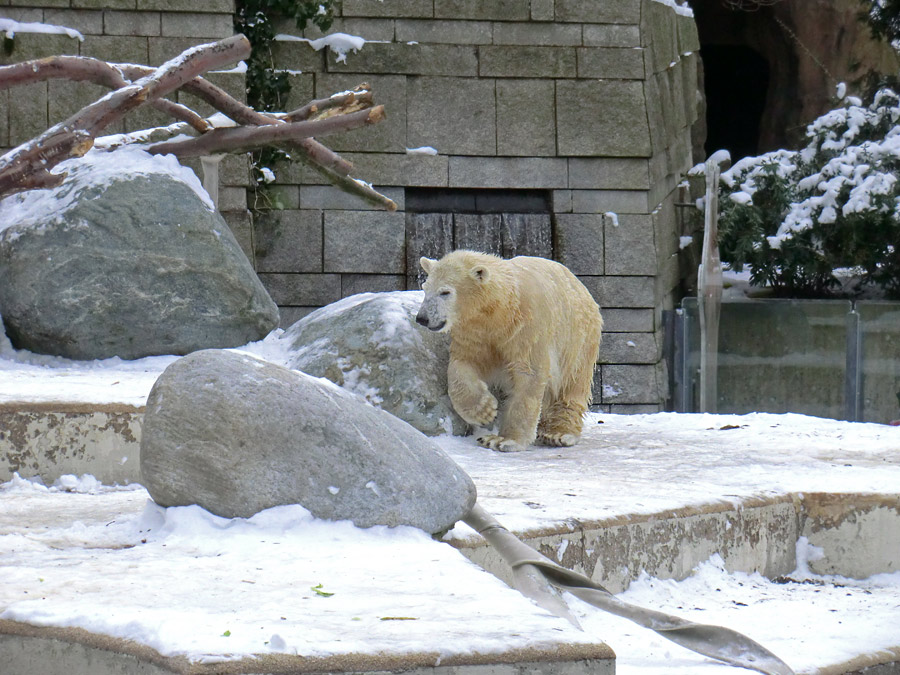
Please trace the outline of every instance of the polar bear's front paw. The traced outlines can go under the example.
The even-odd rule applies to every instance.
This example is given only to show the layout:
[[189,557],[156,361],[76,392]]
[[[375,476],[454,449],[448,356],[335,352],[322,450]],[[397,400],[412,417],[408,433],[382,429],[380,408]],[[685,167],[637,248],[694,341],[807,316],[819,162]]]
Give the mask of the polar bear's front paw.
[[517,452],[525,450],[526,447],[514,440],[495,434],[486,434],[477,438],[477,441],[481,446],[501,452]]
[[468,423],[474,426],[479,426],[483,427],[492,424],[496,418],[498,411],[498,400],[491,394],[487,391],[474,406],[458,411],[461,417]]
[[579,436],[571,433],[538,433],[538,442],[544,445],[556,447],[570,447],[576,445],[579,440]]

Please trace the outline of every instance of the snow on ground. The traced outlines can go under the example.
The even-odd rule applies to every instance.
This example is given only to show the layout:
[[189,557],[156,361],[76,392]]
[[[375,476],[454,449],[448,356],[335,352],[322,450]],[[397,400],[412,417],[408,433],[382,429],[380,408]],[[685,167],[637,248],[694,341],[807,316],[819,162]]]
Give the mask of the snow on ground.
[[[158,356],[128,361],[117,357],[94,361],[76,361],[64,358],[37,354],[14,349],[5,334],[0,329],[0,404],[25,401],[41,403],[48,402],[98,403],[105,404],[120,403],[142,408],[153,384],[167,366],[176,360],[178,356]],[[285,346],[278,339],[282,331],[277,329],[263,340],[244,346],[242,350],[272,362],[283,364],[286,358]]]
[[[663,673],[713,675],[737,672],[679,647],[646,630],[569,598],[585,632],[545,613],[466,560],[456,549],[409,528],[359,530],[348,523],[319,522],[300,506],[271,509],[248,520],[223,520],[195,507],[160,509],[140,486],[111,487],[69,477],[50,489],[18,478],[0,486],[0,617],[40,625],[77,626],[147,644],[164,654],[184,654],[197,661],[233,659],[256,653],[343,654],[369,650],[434,651],[444,655],[495,651],[560,642],[606,641],[616,652],[619,675]],[[440,437],[437,442],[474,477],[483,506],[511,529],[526,530],[575,519],[590,520],[792,492],[896,492],[900,481],[900,428],[790,415],[591,415],[582,446],[572,449],[545,448],[505,456],[477,447],[471,438]],[[748,634],[781,656],[799,672],[811,673],[829,664],[900,645],[900,573],[859,580],[815,577],[803,563],[810,551],[801,540],[795,578],[815,583],[775,583],[759,576],[726,572],[717,555],[681,582],[641,577],[621,596],[626,600],[702,622],[722,624]],[[0,400],[74,400],[141,405],[158,373],[176,357],[82,363],[18,352],[0,342]],[[243,349],[278,363],[286,357],[277,334]],[[477,536],[462,524],[446,536],[467,539]]]
[[[226,520],[195,506],[163,509],[152,503],[140,485],[123,490],[95,489],[93,494],[72,493],[15,479],[0,488],[0,502],[4,508],[0,553],[3,583],[0,587],[0,617],[38,625],[75,626],[149,645],[164,655],[186,654],[194,661],[229,660],[258,653],[278,652],[317,656],[358,653],[434,651],[445,654],[498,651],[558,640],[591,641],[563,620],[546,614],[465,559],[456,550],[411,527],[358,529],[347,521],[335,523],[315,519],[301,506],[276,507],[248,519]],[[48,516],[37,525],[29,515],[36,510]],[[516,631],[509,631],[510,617],[515,617]]]
[[[881,575],[863,581],[794,573],[792,577],[807,583],[775,583],[757,574],[726,573],[720,558],[715,557],[699,566],[691,577],[679,582],[643,576],[617,597],[632,603],[660,610],[699,622],[722,625],[735,629],[756,640],[780,657],[798,673],[815,673],[826,666],[848,662],[861,654],[872,654],[895,647],[900,642],[900,573]],[[677,646],[658,635],[596,610],[572,597],[569,602],[587,632],[600,636],[617,652],[617,675],[733,675],[737,672],[748,672],[713,662]]]
[[[587,522],[627,515],[652,514],[718,502],[740,503],[750,498],[813,492],[896,493],[900,484],[900,428],[883,425],[845,422],[793,414],[781,415],[766,414],[730,415],[662,413],[650,415],[589,415],[578,450],[542,448],[505,457],[501,464],[493,452],[474,447],[470,438],[444,437],[440,445],[471,475],[479,490],[480,502],[508,528],[518,531],[537,531],[573,520]],[[450,535],[463,538],[473,536],[466,525],[458,525]]]

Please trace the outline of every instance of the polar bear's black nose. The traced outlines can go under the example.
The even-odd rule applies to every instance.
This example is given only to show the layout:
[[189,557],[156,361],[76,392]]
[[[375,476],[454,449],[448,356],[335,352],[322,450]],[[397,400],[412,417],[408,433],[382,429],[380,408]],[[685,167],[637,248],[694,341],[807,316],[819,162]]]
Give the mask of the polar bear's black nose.
[[416,322],[421,325],[425,327],[428,327],[428,322],[429,324],[427,317],[421,312],[417,314],[416,318]]

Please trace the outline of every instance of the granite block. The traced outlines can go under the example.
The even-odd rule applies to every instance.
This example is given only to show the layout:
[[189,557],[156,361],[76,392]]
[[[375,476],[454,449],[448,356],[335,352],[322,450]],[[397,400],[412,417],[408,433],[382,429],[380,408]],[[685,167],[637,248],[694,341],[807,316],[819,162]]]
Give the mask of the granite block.
[[326,211],[324,225],[324,245],[323,260],[325,272],[344,273],[406,274],[405,222],[403,213],[376,211]]
[[555,231],[556,239],[556,259],[577,275],[602,275],[604,271],[604,241],[603,216],[599,214],[557,214]]

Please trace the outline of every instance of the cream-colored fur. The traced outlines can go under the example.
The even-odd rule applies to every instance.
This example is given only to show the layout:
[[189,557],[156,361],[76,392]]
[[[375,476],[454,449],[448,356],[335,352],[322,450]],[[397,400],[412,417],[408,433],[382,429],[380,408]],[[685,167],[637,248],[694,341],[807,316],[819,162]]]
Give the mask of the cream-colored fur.
[[556,446],[574,445],[581,436],[583,417],[589,403],[593,373],[601,340],[602,320],[598,306],[582,283],[564,265],[542,258],[521,256],[506,260],[493,255],[461,250],[450,253],[439,261],[422,258],[419,263],[429,276],[423,286],[426,295],[416,321],[432,330],[449,331],[451,336],[448,388],[454,408],[466,422],[477,427],[489,427],[499,415],[499,431],[482,435],[478,443],[499,451],[518,451],[535,442]]

